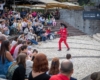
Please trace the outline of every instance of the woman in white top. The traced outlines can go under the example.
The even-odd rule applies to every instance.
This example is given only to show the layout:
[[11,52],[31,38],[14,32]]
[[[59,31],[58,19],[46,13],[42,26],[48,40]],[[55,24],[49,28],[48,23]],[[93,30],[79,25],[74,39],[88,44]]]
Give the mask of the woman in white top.
[[32,32],[32,28],[31,31],[30,29],[27,35],[27,40],[32,41],[30,42],[36,45],[38,45],[38,42],[36,40],[37,37],[35,33],[34,35]]

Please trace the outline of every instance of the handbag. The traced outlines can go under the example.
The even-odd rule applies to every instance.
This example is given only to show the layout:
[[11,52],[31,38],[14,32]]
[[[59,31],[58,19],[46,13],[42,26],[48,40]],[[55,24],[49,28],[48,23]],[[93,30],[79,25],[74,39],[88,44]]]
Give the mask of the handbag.
[[7,76],[6,74],[7,79],[12,80],[12,79],[14,72],[18,66],[15,61],[14,63],[13,61],[13,63],[8,69]]

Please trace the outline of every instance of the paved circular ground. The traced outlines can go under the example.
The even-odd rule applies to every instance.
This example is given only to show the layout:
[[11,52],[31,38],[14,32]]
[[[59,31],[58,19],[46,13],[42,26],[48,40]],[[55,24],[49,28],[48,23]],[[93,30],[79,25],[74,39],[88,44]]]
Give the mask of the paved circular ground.
[[[100,71],[100,43],[95,40],[87,35],[82,35],[80,36],[76,36],[68,37],[68,40],[67,41],[71,49],[69,50],[71,51],[67,51],[67,50],[64,44],[62,42],[62,47],[63,47],[62,51],[58,52],[60,51],[56,51],[58,50],[58,43],[57,43],[59,39],[58,37],[57,39],[50,41],[45,42],[47,43],[41,42],[43,43],[39,46],[34,46],[32,47],[38,49],[40,53],[43,53],[47,55],[49,62],[50,63],[53,57],[59,57],[60,61],[60,62],[65,59],[65,57],[67,53],[71,53],[72,55],[72,59],[74,66],[74,72],[73,77],[78,78],[76,79],[81,80],[90,74],[96,71]],[[83,80],[88,80],[86,79],[85,79]]]

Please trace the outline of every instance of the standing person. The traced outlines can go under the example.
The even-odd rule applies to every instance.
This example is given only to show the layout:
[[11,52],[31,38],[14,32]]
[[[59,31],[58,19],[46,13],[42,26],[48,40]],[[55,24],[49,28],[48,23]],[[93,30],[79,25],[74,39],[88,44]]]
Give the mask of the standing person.
[[[3,8],[5,4],[5,2],[3,4],[1,0],[0,0],[0,10],[1,14],[0,15],[4,14],[3,13],[4,8]],[[7,0],[3,0],[5,1],[6,1]]]
[[67,50],[71,50],[70,49],[66,41],[68,33],[67,32],[67,28],[66,30],[67,26],[65,24],[61,23],[60,25],[61,25],[60,31],[56,33],[60,35],[59,46],[59,50],[57,51],[61,51],[61,45],[62,41],[63,41],[67,48]]

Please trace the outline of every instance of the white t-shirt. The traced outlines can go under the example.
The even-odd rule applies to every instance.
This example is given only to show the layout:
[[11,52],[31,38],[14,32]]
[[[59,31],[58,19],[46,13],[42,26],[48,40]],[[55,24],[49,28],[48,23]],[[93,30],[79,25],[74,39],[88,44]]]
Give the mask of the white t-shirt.
[[11,44],[13,47],[16,43],[17,45],[17,41],[13,40]]
[[29,60],[26,60],[26,73],[27,77],[29,77],[29,73],[32,71],[33,61]]
[[3,4],[0,4],[0,10],[3,10],[3,5],[4,7],[5,3],[1,3]]
[[20,23],[22,23],[22,27],[26,27],[27,25],[28,24],[24,21],[22,22]]

